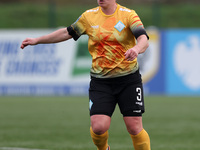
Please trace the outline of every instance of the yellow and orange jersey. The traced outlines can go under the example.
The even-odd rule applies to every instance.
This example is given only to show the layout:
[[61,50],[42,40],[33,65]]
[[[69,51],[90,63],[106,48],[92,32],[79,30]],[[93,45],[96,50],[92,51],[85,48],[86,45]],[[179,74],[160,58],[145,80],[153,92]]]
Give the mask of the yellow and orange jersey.
[[89,37],[88,44],[88,48],[92,58],[91,76],[102,78],[108,78],[117,77],[129,74],[138,70],[138,66],[137,59],[131,61],[127,61],[124,55],[127,50],[135,46],[136,42],[136,38],[142,34],[146,34],[147,35],[142,23],[140,19],[134,10],[131,10],[118,4],[117,8],[114,14],[108,15],[104,14],[100,6],[86,11],[77,19],[77,21],[67,28],[70,35],[76,40],[83,34],[87,34]]

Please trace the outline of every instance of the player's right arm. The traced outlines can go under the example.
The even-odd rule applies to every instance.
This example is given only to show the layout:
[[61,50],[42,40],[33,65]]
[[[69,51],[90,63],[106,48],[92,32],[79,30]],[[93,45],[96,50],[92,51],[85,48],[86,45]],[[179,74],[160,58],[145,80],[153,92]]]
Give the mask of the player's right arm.
[[59,29],[51,33],[40,37],[34,38],[27,38],[22,42],[21,47],[23,50],[26,46],[30,45],[45,44],[52,43],[56,43],[68,40],[68,39],[72,38],[71,34],[70,36],[66,28],[61,28],[63,29]]

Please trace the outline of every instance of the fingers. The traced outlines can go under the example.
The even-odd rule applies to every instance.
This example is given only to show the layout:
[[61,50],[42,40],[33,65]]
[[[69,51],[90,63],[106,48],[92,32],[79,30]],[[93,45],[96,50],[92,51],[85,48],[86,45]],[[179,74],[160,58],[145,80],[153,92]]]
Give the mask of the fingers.
[[19,47],[22,49],[24,49],[25,46],[23,44]]
[[28,38],[24,40],[21,45],[20,48],[23,49],[27,46],[31,44],[29,39]]
[[125,59],[127,59],[127,61],[133,61],[138,55],[139,54],[135,51],[133,50],[135,49],[129,49],[125,54]]
[[21,44],[20,48],[23,49],[28,45],[22,44]]
[[23,49],[29,44],[25,44],[23,41],[20,48]]

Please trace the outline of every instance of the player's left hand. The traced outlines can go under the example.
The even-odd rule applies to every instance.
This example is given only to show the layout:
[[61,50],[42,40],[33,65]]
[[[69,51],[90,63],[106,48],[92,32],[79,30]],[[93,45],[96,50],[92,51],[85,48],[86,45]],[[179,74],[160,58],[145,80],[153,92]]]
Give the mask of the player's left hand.
[[125,55],[125,59],[127,59],[127,61],[133,61],[136,57],[137,59],[137,57],[139,53],[139,50],[136,46],[126,51]]

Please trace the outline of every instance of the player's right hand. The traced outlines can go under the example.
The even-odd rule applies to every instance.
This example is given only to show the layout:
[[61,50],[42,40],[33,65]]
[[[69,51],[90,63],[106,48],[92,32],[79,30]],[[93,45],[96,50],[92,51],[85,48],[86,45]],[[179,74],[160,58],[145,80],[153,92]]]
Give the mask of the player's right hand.
[[27,38],[22,42],[21,47],[21,49],[24,49],[26,46],[31,45],[36,45],[37,44],[37,40],[34,38]]

